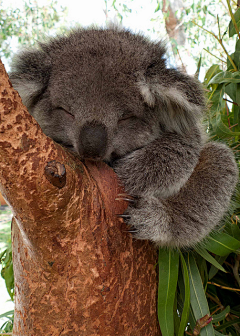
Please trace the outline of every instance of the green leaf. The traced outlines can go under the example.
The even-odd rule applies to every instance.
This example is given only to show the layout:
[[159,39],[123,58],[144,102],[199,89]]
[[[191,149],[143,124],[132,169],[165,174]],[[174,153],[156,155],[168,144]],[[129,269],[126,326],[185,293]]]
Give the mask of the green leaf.
[[179,261],[179,254],[177,251],[173,250],[159,249],[159,276],[158,299],[158,317],[159,323],[161,327],[162,336],[174,336],[174,318],[173,314],[174,300],[176,293],[177,281],[178,277]]
[[197,66],[197,69],[195,73],[195,78],[199,78],[199,76],[202,60],[202,56],[200,56]]
[[211,80],[212,76],[213,77],[220,72],[221,72],[220,68],[218,64],[215,64],[211,66],[208,70],[205,76],[204,81],[205,84],[208,85],[210,80]]
[[0,315],[0,318],[6,317],[10,317],[9,316],[11,317],[14,313],[14,310],[10,310],[12,311],[8,311]]
[[178,332],[178,336],[180,336],[184,335],[184,332],[186,328],[188,321],[190,306],[190,291],[189,276],[186,263],[184,258],[181,252],[180,251],[181,262],[183,274],[184,282],[185,287],[184,292],[185,293],[184,304],[181,316],[181,320]]
[[160,5],[160,1],[157,1],[157,7],[154,12],[154,13],[158,12],[161,8]]
[[215,124],[213,121],[212,126],[213,128],[215,133],[219,138],[223,139],[227,139],[233,137],[238,137],[240,136],[240,132],[234,132],[227,126],[226,125],[222,120],[222,116],[219,112],[218,115],[215,119]]
[[[196,319],[197,320],[203,317],[207,314],[211,315],[210,314],[209,309],[202,282],[201,278],[195,259],[192,254],[189,253],[187,256],[187,265],[189,273],[190,283],[191,305],[194,315]],[[201,330],[200,335],[203,336],[214,336],[214,332],[212,324],[212,322],[205,327]]]
[[227,336],[223,334],[215,330],[214,329],[215,336]]
[[218,263],[216,259],[207,252],[206,249],[205,249],[201,247],[196,247],[195,249],[198,254],[199,254],[210,263],[220,270],[226,273],[226,270]]
[[230,306],[227,306],[223,311],[218,314],[213,315],[213,318],[212,323],[216,323],[223,320],[223,318],[224,320],[229,313],[230,311]]
[[[235,35],[236,34],[237,34],[236,30],[233,24],[232,20],[231,19],[229,26],[229,37],[231,37]],[[235,20],[239,29],[240,26],[240,9],[238,8],[234,15]]]
[[204,245],[207,250],[215,254],[222,256],[228,255],[229,253],[234,252],[240,248],[240,241],[225,233],[221,232],[218,232],[208,237],[208,239],[205,243]]
[[234,324],[235,324],[239,325],[240,321],[239,317],[238,319],[237,317],[236,319],[229,321],[220,325],[221,326],[216,327],[215,331],[216,329],[217,331],[225,329],[225,328],[230,326]]
[[209,81],[208,85],[213,84],[230,83],[240,83],[240,72],[238,71],[234,72],[226,71],[222,71],[218,73]]
[[[219,270],[219,269],[212,265],[209,271],[208,277],[210,281],[215,275],[216,275]],[[217,262],[221,265],[223,264],[226,259],[228,255],[222,256],[217,256],[217,254],[215,258]]]
[[225,84],[216,84],[213,90],[210,94],[209,99],[211,106],[210,108],[211,116],[215,115],[217,113],[222,110],[225,106],[225,101],[223,100],[223,96],[225,92]]

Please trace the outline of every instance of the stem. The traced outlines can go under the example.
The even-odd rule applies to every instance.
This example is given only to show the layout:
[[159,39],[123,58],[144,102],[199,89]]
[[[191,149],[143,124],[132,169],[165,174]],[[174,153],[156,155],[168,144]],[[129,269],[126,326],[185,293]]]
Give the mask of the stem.
[[202,49],[204,50],[214,57],[220,60],[221,62],[226,63],[228,63],[226,61],[213,54],[205,48]]
[[232,10],[230,3],[230,0],[227,0],[227,3],[229,11],[231,18],[232,21],[235,28],[237,35],[238,33],[238,38],[240,39],[239,27],[238,29],[238,27],[234,16]]
[[235,64],[230,56],[227,51],[223,44],[222,40],[218,38],[219,37],[212,32],[199,25],[193,20],[192,22],[199,27],[210,34],[216,39],[217,39],[220,44],[222,47],[228,58],[234,69],[234,71],[238,71],[238,70]]
[[220,285],[214,282],[212,282],[208,281],[207,284],[211,284],[221,288],[224,289],[225,289],[238,292],[240,291],[240,289],[234,288],[229,287]]

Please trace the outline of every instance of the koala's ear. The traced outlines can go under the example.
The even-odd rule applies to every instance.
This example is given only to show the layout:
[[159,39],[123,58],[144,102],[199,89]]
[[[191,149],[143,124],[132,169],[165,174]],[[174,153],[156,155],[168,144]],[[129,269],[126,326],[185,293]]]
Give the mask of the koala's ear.
[[201,117],[206,107],[205,104],[205,100],[202,87],[199,82],[192,77],[184,74],[174,69],[162,68],[153,72],[151,66],[151,71],[148,71],[143,75],[138,83],[141,93],[145,102],[150,106],[157,109],[159,113],[159,117],[161,122],[167,131],[179,132],[181,133],[196,125]]
[[41,50],[30,50],[25,50],[15,56],[11,65],[10,80],[13,86],[19,93],[21,97],[23,102],[27,108],[31,108],[31,107],[45,90],[47,86],[49,80],[51,69],[51,61],[49,57],[46,53]]

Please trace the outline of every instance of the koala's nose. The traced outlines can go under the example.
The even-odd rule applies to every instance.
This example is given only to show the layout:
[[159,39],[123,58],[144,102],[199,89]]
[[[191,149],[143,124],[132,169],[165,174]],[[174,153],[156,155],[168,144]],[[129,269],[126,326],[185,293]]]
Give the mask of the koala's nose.
[[107,142],[108,140],[106,127],[102,124],[97,122],[90,122],[92,123],[88,123],[84,124],[80,131],[79,144],[79,154],[85,158],[99,159],[103,158],[106,152],[107,146]]

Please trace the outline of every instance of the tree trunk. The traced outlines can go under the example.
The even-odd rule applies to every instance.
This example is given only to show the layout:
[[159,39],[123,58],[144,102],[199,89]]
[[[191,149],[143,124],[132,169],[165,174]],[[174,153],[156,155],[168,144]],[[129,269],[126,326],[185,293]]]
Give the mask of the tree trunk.
[[2,64],[0,70],[0,189],[4,197],[12,208],[14,216],[12,228],[13,256],[15,283],[15,318],[13,335],[18,336],[77,335],[102,335],[106,336],[121,335],[156,336],[160,334],[157,318],[156,300],[157,296],[156,251],[149,242],[133,240],[126,226],[116,215],[125,211],[127,202],[116,200],[117,194],[124,192],[118,185],[117,178],[113,170],[102,162],[81,162],[43,134],[39,126],[22,104],[20,98],[11,86]]

